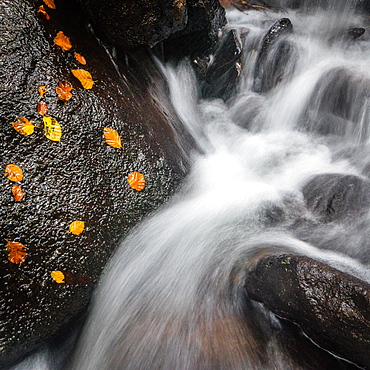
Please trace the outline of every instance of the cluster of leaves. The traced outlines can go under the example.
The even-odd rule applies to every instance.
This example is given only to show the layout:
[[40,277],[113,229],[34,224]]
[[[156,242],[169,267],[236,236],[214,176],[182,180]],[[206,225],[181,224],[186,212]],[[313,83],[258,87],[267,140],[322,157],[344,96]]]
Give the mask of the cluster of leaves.
[[[37,112],[43,117],[43,128],[44,134],[49,140],[57,142],[61,140],[62,132],[62,128],[56,119],[47,115],[49,110],[47,105],[43,98],[48,91],[46,86],[38,86],[38,92],[41,100],[37,103]],[[18,264],[25,263],[27,254],[26,247],[19,242],[5,239],[7,243],[8,259],[11,263]],[[33,134],[36,128],[42,129],[24,117],[18,117],[15,121],[11,123],[14,129],[20,134],[24,136],[29,136]],[[111,128],[103,127],[103,135],[106,143],[113,148],[123,149],[121,138],[118,132]],[[74,69],[70,71],[80,82],[83,88],[87,89],[91,89],[95,82],[89,72],[83,69]],[[60,81],[55,88],[59,100],[66,102],[72,98],[72,92],[73,88],[68,81]],[[127,178],[129,187],[141,192],[145,187],[145,178],[142,173],[135,171],[129,174]],[[5,169],[4,174],[10,181],[20,183],[23,179],[23,172],[21,168],[14,164],[8,164]],[[64,35],[63,31],[59,31],[54,39],[54,44],[58,46],[64,51],[70,51],[73,47],[70,38]],[[75,220],[69,224],[69,232],[75,235],[80,235],[85,229],[85,222],[80,220]],[[16,184],[10,189],[16,202],[20,202],[24,197],[24,193],[20,185]],[[55,270],[50,273],[51,278],[58,283],[65,283],[65,276],[62,271]],[[50,20],[50,16],[47,12],[43,4],[38,9],[38,13],[42,15],[46,20]],[[83,65],[87,64],[86,59],[80,54],[75,52],[74,56],[79,63]],[[53,0],[42,0],[49,9],[57,9]]]

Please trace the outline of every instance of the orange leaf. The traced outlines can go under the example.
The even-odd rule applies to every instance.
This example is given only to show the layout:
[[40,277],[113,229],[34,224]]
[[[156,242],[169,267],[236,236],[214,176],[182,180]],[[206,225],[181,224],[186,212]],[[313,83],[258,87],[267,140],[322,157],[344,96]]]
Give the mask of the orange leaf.
[[87,71],[83,69],[74,69],[76,70],[72,70],[73,75],[81,82],[82,86],[86,89],[91,89],[93,86],[94,82],[98,82],[97,81],[93,81],[92,78],[91,74]]
[[66,51],[71,49],[72,47],[69,37],[65,36],[63,32],[61,31],[59,31],[54,39],[54,44],[59,46],[64,50]]
[[46,20],[50,20],[50,16],[49,15],[46,11],[44,5],[41,5],[38,9],[38,13],[42,14],[45,18]]
[[21,201],[23,199],[24,195],[24,193],[22,189],[19,185],[14,185],[12,188],[12,192],[13,196],[16,201]]
[[43,96],[47,91],[46,86],[40,86],[39,85],[38,90],[40,97],[44,97]]
[[104,128],[104,137],[106,141],[107,144],[115,148],[123,148],[121,143],[121,139],[117,131],[113,129],[105,127]]
[[139,172],[134,171],[128,175],[128,182],[130,186],[131,187],[136,190],[139,191],[143,190],[145,187],[145,179],[144,175]]
[[26,258],[26,251],[25,247],[21,243],[17,242],[10,241],[6,239],[7,243],[7,249],[9,253],[8,256],[8,260],[11,262],[15,264],[19,264],[24,262]]
[[56,9],[56,7],[54,3],[54,0],[43,0],[43,1],[48,7],[52,9]]
[[34,131],[34,126],[27,118],[23,117],[19,117],[16,122],[11,122],[12,125],[15,130],[19,133],[26,136],[31,135]]
[[87,63],[85,58],[80,54],[79,53],[75,53],[75,57],[77,61],[84,65],[86,65],[86,63]]
[[10,164],[6,166],[5,171],[5,176],[10,180],[14,182],[18,182],[22,181],[23,177],[23,172],[21,168],[16,165],[12,164]]
[[44,102],[39,102],[37,106],[37,112],[41,115],[46,115],[48,111],[48,107],[46,103]]
[[71,90],[74,88],[66,81],[60,81],[57,87],[56,88],[56,92],[59,96],[58,100],[62,100],[66,101],[72,98],[72,95]]
[[51,271],[51,277],[58,283],[65,283],[64,278],[65,280],[65,278],[64,274],[60,271]]
[[75,235],[78,235],[82,233],[84,229],[85,225],[84,221],[81,221],[77,220],[72,222],[69,227],[71,233]]

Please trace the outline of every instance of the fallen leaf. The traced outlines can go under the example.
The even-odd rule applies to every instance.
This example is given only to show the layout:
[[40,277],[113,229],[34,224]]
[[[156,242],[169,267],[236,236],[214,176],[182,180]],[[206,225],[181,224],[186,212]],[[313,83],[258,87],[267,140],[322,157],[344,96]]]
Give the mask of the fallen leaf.
[[58,283],[65,283],[64,278],[65,280],[65,278],[64,274],[60,271],[51,271],[51,275],[52,279],[53,279]]
[[44,97],[43,96],[47,91],[46,86],[40,86],[39,85],[38,90],[40,97]]
[[14,182],[19,182],[23,180],[23,173],[22,169],[18,166],[13,164],[10,164],[6,166],[5,171],[5,176],[10,180]]
[[128,175],[128,182],[130,186],[131,187],[136,190],[139,191],[143,190],[145,187],[145,178],[143,174],[139,172],[134,171]]
[[19,264],[24,262],[26,258],[26,250],[23,244],[16,242],[10,241],[6,239],[7,243],[8,259],[11,262],[15,264]]
[[24,195],[24,193],[22,189],[19,185],[14,185],[12,188],[12,193],[15,200],[16,201],[21,201],[23,199]]
[[72,98],[72,95],[71,90],[74,88],[66,81],[60,81],[57,87],[56,88],[56,92],[59,96],[58,99],[66,101]]
[[87,71],[83,69],[74,69],[76,70],[72,70],[72,74],[81,82],[82,86],[86,89],[91,89],[93,86],[94,82],[98,82],[97,81],[93,81],[91,74]]
[[69,227],[71,233],[75,235],[78,235],[82,233],[84,229],[85,225],[84,221],[81,221],[77,220],[72,222]]
[[48,107],[46,103],[44,102],[39,102],[37,105],[37,112],[41,115],[46,115],[48,111]]
[[69,37],[65,36],[63,32],[64,31],[59,31],[54,39],[54,44],[59,46],[64,50],[66,51],[71,49],[72,47]]
[[54,1],[55,0],[43,0],[43,1],[48,7],[52,9],[56,9],[56,7]]
[[87,63],[85,58],[80,54],[76,52],[75,55],[76,60],[81,63],[81,64],[86,65],[86,63]]
[[107,144],[115,148],[122,148],[121,139],[117,131],[113,129],[105,127],[104,128],[104,137]]
[[46,20],[50,20],[50,16],[49,15],[46,11],[44,5],[41,5],[38,9],[38,13],[42,14],[45,18]]
[[62,130],[60,125],[56,119],[52,117],[45,117],[44,115],[43,119],[44,125],[44,131],[45,135],[49,140],[56,141],[60,141],[62,133]]
[[23,117],[19,117],[15,122],[11,122],[12,125],[15,130],[19,133],[25,136],[31,135],[34,131],[34,126],[27,118]]

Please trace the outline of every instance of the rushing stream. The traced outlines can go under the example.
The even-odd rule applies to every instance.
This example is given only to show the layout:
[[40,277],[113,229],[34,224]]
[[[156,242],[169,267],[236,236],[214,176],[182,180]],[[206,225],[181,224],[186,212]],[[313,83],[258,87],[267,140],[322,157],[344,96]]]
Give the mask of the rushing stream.
[[[315,258],[367,281],[370,277],[366,265],[370,260],[365,241],[370,231],[367,212],[363,212],[351,223],[331,222],[323,224],[307,205],[301,189],[315,176],[322,174],[342,174],[355,176],[366,181],[370,171],[369,121],[370,115],[370,42],[366,33],[358,39],[347,37],[346,30],[365,26],[366,18],[352,13],[350,8],[342,5],[324,10],[290,11],[286,13],[228,11],[229,27],[237,30],[243,45],[239,82],[233,96],[226,102],[220,99],[198,99],[199,90],[195,73],[187,60],[175,67],[170,65],[160,66],[168,82],[171,102],[183,124],[201,150],[192,152],[192,170],[181,190],[170,203],[140,225],[127,237],[111,260],[94,298],[90,313],[75,352],[72,369],[77,370],[130,369],[301,369],[286,353],[277,336],[270,333],[269,328],[280,325],[278,320],[260,305],[253,310],[242,292],[244,271],[261,250],[283,249]],[[259,48],[264,37],[273,24],[283,17],[289,18],[294,30],[282,37],[286,44],[284,65],[278,64],[280,78],[276,86],[259,93],[255,79]],[[35,369],[49,368],[39,364]]]

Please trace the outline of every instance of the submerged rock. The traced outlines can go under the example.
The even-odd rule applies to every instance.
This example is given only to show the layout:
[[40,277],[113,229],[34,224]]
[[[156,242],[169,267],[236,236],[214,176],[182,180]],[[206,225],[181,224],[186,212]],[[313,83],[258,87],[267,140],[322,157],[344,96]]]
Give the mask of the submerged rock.
[[257,59],[254,75],[253,91],[264,93],[267,92],[277,85],[282,79],[288,75],[291,71],[287,68],[288,62],[291,58],[293,50],[293,47],[283,36],[292,32],[293,28],[291,21],[287,18],[282,18],[273,25],[265,36],[262,42]]
[[254,268],[248,272],[245,285],[245,290],[251,299],[261,302],[279,317],[293,322],[299,325],[307,336],[313,340],[316,344],[338,356],[367,369],[370,365],[370,285],[362,280],[333,268],[325,264],[307,257],[292,255],[276,255],[260,259]]
[[322,174],[314,177],[303,186],[302,191],[305,200],[309,210],[319,217],[321,221],[326,223],[334,221],[351,220],[359,217],[370,209],[370,183],[369,181],[353,175],[337,174]]
[[[0,5],[0,48],[1,52],[0,79],[0,145],[2,174],[0,178],[0,232],[2,248],[0,264],[0,367],[4,368],[43,341],[56,333],[84,310],[105,264],[121,238],[146,215],[168,199],[186,173],[186,158],[178,146],[165,112],[158,107],[146,89],[144,76],[120,75],[108,55],[85,25],[85,17],[74,1],[59,1],[55,10],[47,8],[50,20],[37,12],[39,4],[33,1],[15,0],[1,0]],[[61,133],[60,141],[51,141],[44,134],[43,116],[37,112],[37,106],[41,101],[48,105],[48,114],[60,123],[61,131],[55,126],[50,130]],[[25,195],[21,201],[13,199],[12,188],[16,184],[3,175],[8,164],[15,164],[23,170],[23,179],[18,183]],[[35,125],[34,134],[27,136],[22,135],[11,126],[20,117],[25,117]],[[85,89],[70,71],[82,68],[88,71],[95,82],[91,89]],[[22,244],[21,253],[26,253],[24,263],[16,264],[7,249],[7,241]],[[142,192],[129,187],[128,176],[133,172],[140,172],[145,176],[146,184]],[[104,139],[104,127],[117,130],[124,148],[110,146]],[[71,100],[58,100],[56,89],[60,81],[66,81],[73,87]],[[72,50],[63,50],[52,41],[60,30],[71,39]],[[78,235],[71,233],[69,227],[72,221],[84,221],[84,230]],[[75,58],[75,51],[86,57],[87,65],[81,65]],[[150,58],[144,55],[141,61],[150,70]],[[37,90],[44,85],[47,91],[42,97]]]

